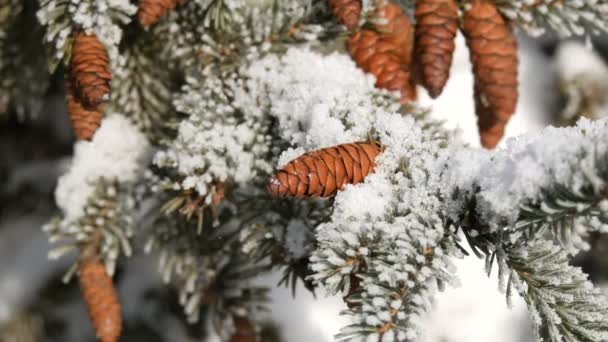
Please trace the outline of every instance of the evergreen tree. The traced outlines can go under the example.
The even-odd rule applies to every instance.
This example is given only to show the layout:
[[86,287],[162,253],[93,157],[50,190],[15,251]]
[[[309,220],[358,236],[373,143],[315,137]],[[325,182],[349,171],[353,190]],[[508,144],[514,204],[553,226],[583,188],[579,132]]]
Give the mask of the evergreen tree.
[[[342,328],[335,340],[416,341],[422,333],[419,323],[433,302],[434,294],[458,280],[452,259],[467,257],[469,249],[484,262],[489,275],[495,268],[508,301],[515,294],[524,298],[540,339],[555,341],[608,341],[608,303],[579,267],[571,265],[572,257],[589,248],[589,237],[608,232],[608,121],[601,118],[607,109],[587,93],[589,76],[565,75],[562,86],[569,101],[562,122],[574,126],[547,129],[509,141],[496,150],[518,101],[518,48],[515,30],[537,35],[585,35],[608,30],[608,2],[604,0],[555,1],[477,0],[81,0],[0,0],[0,111],[7,121],[41,114],[42,98],[48,86],[63,87],[76,139],[70,164],[57,181],[54,198],[59,214],[42,227],[55,247],[48,256],[53,260],[73,250],[79,255],[65,273],[65,283],[76,275],[96,336],[103,342],[117,341],[123,330],[119,298],[113,282],[133,255],[159,256],[159,271],[190,322],[205,320],[222,340],[237,342],[279,338],[261,329],[256,319],[269,300],[268,288],[255,284],[255,277],[279,269],[284,274],[280,283],[294,288],[301,281],[313,292],[341,294],[353,323]],[[424,87],[436,98],[449,78],[456,31],[462,31],[470,51],[481,149],[463,144],[457,131],[448,130],[415,101]],[[591,84],[605,93],[607,79]],[[35,322],[24,321],[35,336]]]

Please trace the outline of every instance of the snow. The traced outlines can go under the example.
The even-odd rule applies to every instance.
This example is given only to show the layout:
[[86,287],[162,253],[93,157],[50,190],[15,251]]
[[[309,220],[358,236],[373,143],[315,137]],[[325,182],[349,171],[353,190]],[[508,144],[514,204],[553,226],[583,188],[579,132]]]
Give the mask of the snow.
[[268,174],[272,169],[266,159],[269,149],[268,123],[258,110],[244,110],[248,108],[256,108],[245,98],[243,86],[234,74],[226,75],[217,75],[214,70],[206,69],[200,78],[190,77],[182,92],[175,101],[175,106],[178,111],[190,115],[179,124],[177,138],[155,154],[153,162],[158,167],[176,171],[182,180],[170,186],[172,179],[161,179],[160,183],[175,190],[187,190],[192,189],[205,198],[205,203],[209,204],[212,200],[214,183],[228,181],[244,184],[259,176]]
[[149,148],[149,144],[145,136],[124,117],[118,114],[111,114],[104,119],[91,141],[78,141],[74,147],[74,156],[69,170],[59,178],[55,194],[56,203],[63,212],[65,221],[70,222],[77,220],[84,214],[84,207],[95,189],[96,184],[100,179],[115,180],[122,182],[136,181],[145,166]]
[[598,192],[605,186],[599,175],[594,174],[592,170],[600,170],[601,156],[608,154],[608,119],[598,120],[594,122],[587,119],[581,119],[575,128],[546,128],[540,133],[527,134],[507,140],[506,148],[491,154],[480,152],[481,156],[475,156],[477,166],[473,169],[466,160],[470,157],[472,151],[459,152],[455,152],[454,164],[448,161],[446,198],[456,189],[466,189],[473,193],[472,186],[479,186],[479,193],[475,195],[477,199],[478,209],[486,221],[498,224],[505,221],[511,224],[517,219],[520,206],[527,203],[537,203],[542,194],[541,190],[548,189],[550,185],[563,185],[577,193],[590,185]]

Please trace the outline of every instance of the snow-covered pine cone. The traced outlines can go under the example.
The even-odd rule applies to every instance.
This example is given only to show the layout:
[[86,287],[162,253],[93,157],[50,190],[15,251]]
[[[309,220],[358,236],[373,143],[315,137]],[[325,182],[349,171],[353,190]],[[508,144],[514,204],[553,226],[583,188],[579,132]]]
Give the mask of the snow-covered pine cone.
[[344,25],[350,29],[355,28],[358,24],[361,13],[362,7],[361,0],[328,0],[331,8],[334,15],[340,23]]
[[69,76],[74,92],[84,106],[88,108],[97,106],[109,99],[111,88],[110,89],[111,73],[108,56],[104,46],[95,34],[88,35],[83,32],[77,32],[74,37],[71,60],[69,71]]
[[373,171],[376,157],[381,151],[381,146],[372,142],[355,142],[357,143],[344,144],[313,151],[306,153],[287,164],[270,179],[267,189],[271,195],[281,197],[291,196],[300,197],[330,197],[347,184],[358,184],[369,174]]
[[417,59],[417,64],[421,67],[420,74],[422,83],[433,99],[439,96],[448,80],[455,47],[455,39],[458,28],[458,7],[455,0],[418,0],[416,4],[415,12],[416,20],[415,37],[416,35],[416,50],[415,55]]
[[69,78],[66,77],[65,86],[67,109],[69,117],[73,127],[76,138],[80,140],[89,140],[92,138],[99,127],[103,118],[103,112],[100,105],[87,108],[85,108],[75,94]]
[[465,12],[463,23],[463,29],[468,45],[475,78],[476,110],[479,119],[478,124],[480,131],[482,145],[487,148],[494,148],[499,141],[506,125],[516,108],[518,97],[518,52],[517,43],[509,24],[490,0],[472,0],[470,9]]
[[138,19],[140,23],[144,28],[148,28],[153,25],[157,23],[161,17],[167,13],[175,8],[180,0],[140,0],[138,7]]
[[117,342],[120,336],[122,323],[119,300],[111,278],[107,273],[104,264],[95,256],[87,256],[82,258],[79,264],[79,279],[81,292],[91,321],[97,337],[102,342]]

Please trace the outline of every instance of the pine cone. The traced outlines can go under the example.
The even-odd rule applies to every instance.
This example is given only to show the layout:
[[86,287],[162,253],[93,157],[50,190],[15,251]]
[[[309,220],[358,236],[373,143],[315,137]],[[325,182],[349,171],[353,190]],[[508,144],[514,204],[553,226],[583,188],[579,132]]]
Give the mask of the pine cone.
[[352,57],[361,69],[376,76],[376,87],[393,91],[400,91],[403,103],[416,99],[416,90],[411,80],[411,76],[408,65],[404,64],[396,52],[400,49],[392,43],[384,40],[375,32],[370,30],[362,30],[354,33],[349,37],[348,44],[348,48]]
[[75,95],[69,79],[66,78],[65,87],[66,94],[67,110],[77,139],[82,140],[90,140],[94,135],[101,123],[103,116],[103,112],[100,106],[96,106],[91,109],[86,109]]
[[174,9],[178,5],[179,0],[140,0],[138,8],[138,18],[140,23],[144,28],[148,28],[158,22],[160,18],[168,12]]
[[344,25],[350,29],[354,28],[358,25],[362,7],[361,0],[329,0],[330,6],[334,14],[340,23]]
[[458,7],[455,0],[420,0],[416,2],[416,27],[415,31],[416,37],[416,54],[418,63],[421,67],[422,82],[432,98],[438,97],[441,93],[448,79],[455,45],[454,41],[455,39],[458,27]]
[[504,127],[516,109],[518,94],[518,61],[516,40],[507,21],[503,18],[494,4],[488,0],[472,0],[470,9],[465,13],[463,29],[470,52],[475,77],[476,107],[481,135],[486,137],[481,140],[484,147],[493,148],[504,132]]
[[357,184],[373,171],[376,156],[381,152],[381,148],[377,143],[363,142],[344,144],[309,152],[297,158],[286,165],[271,178],[267,187],[268,192],[274,196],[284,197],[288,196],[303,197],[330,197],[347,184]]
[[83,105],[88,108],[97,106],[109,99],[111,75],[108,56],[103,45],[94,34],[88,35],[82,32],[75,33],[75,35],[72,47],[72,55],[69,76],[76,94]]
[[257,334],[255,330],[255,327],[249,319],[240,317],[235,317],[234,321],[236,332],[230,337],[230,342],[257,342]]
[[121,318],[120,305],[111,277],[107,274],[104,264],[96,257],[88,257],[81,259],[79,266],[79,275],[81,292],[91,321],[97,337],[102,342],[117,342],[121,332]]
[[386,5],[378,8],[375,13],[372,20],[375,24],[374,28],[380,35],[382,41],[393,46],[393,52],[407,68],[408,71],[411,70],[413,56],[414,42],[414,28],[409,18],[398,4],[392,3]]

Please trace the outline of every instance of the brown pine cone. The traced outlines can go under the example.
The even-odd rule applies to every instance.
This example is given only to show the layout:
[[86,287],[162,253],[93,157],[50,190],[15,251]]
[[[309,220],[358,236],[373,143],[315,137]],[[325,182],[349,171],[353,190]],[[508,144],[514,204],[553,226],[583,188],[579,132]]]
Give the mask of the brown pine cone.
[[160,18],[168,12],[174,9],[178,5],[179,0],[140,0],[138,7],[138,18],[141,25],[146,29],[158,22]]
[[[490,0],[472,0],[470,9],[465,13],[463,24],[463,31],[466,37],[471,57],[475,79],[476,107],[481,135],[486,137],[481,141],[485,148],[494,148],[504,132],[504,127],[516,109],[518,97],[518,53],[516,40],[508,23],[501,15],[495,5]],[[492,138],[487,137],[488,133]]]
[[415,55],[421,68],[421,76],[422,82],[432,98],[438,97],[441,93],[448,79],[454,51],[455,47],[455,39],[458,28],[458,7],[455,0],[420,0],[416,2],[416,27],[415,31],[416,39],[416,51]]
[[329,4],[335,16],[341,24],[345,25],[346,27],[350,29],[354,28],[358,25],[362,7],[361,0],[329,0]]
[[255,327],[249,319],[241,317],[234,317],[234,322],[236,331],[231,337],[229,341],[232,342],[257,342],[257,334],[255,330]]
[[383,40],[376,32],[369,30],[364,30],[353,33],[349,38],[348,43],[348,47],[350,54],[359,67],[365,71],[376,76],[376,87],[393,91],[400,91],[402,102],[407,102],[416,99],[416,89],[412,82],[408,64],[404,64],[395,52],[398,50],[393,43]]
[[121,332],[121,319],[120,304],[111,278],[107,273],[105,267],[98,257],[89,257],[81,258],[79,266],[79,276],[81,292],[91,321],[97,337],[102,342],[117,342]]
[[100,106],[95,106],[90,109],[85,108],[75,95],[69,80],[66,77],[65,85],[67,108],[68,114],[73,127],[76,138],[80,140],[90,140],[94,135],[101,123],[103,116],[103,112]]
[[382,41],[393,46],[393,53],[397,55],[402,63],[407,67],[408,71],[411,70],[411,66],[413,57],[414,41],[414,28],[410,19],[398,4],[392,3],[386,5],[378,8],[373,15],[374,28],[379,34]]
[[370,142],[358,142],[349,144],[345,144],[313,151],[306,153],[290,162],[274,175],[268,183],[267,190],[271,195],[281,197],[291,196],[300,197],[330,197],[347,184],[357,184],[373,171],[376,156],[382,151],[380,145]]
[[75,92],[81,103],[87,108],[94,107],[109,99],[110,89],[111,74],[108,55],[104,46],[94,34],[88,35],[83,32],[78,32],[75,35],[72,47],[72,54],[69,72],[69,77]]

